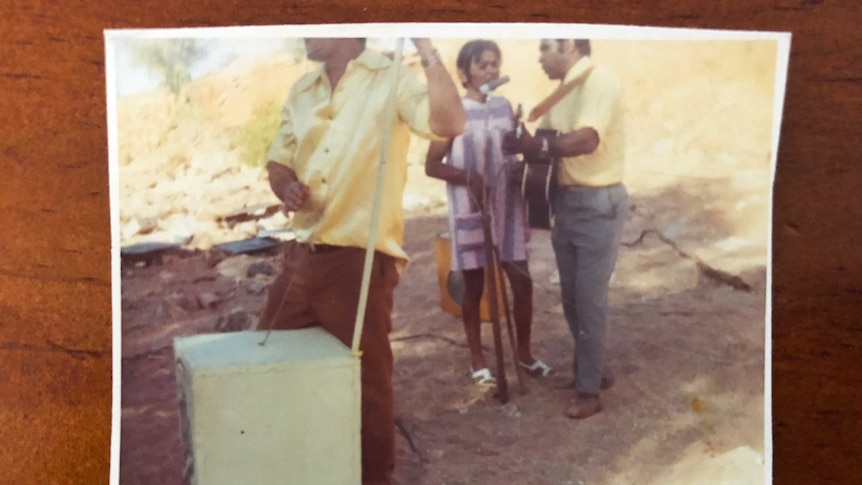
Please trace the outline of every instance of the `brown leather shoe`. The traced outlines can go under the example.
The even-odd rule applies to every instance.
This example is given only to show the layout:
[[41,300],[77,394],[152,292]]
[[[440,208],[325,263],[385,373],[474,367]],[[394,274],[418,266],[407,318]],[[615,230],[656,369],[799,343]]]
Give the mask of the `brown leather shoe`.
[[612,373],[609,372],[608,374],[602,377],[600,384],[600,390],[607,390],[613,387],[615,383],[615,378]]
[[571,405],[566,409],[566,414],[569,418],[578,419],[584,419],[598,413],[601,409],[601,405],[598,394],[578,393],[576,398],[571,401]]
[[[551,383],[552,388],[562,390],[576,389],[576,381],[573,379],[560,379]],[[615,377],[610,374],[606,376],[603,376],[600,383],[600,390],[607,390],[613,387],[615,383]]]

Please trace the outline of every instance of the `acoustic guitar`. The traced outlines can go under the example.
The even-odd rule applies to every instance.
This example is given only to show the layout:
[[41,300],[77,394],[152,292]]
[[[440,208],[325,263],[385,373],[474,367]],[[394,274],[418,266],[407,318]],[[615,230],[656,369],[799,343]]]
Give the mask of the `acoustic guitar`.
[[[525,202],[528,226],[535,229],[551,229],[553,225],[553,209],[552,204],[557,184],[557,176],[556,172],[557,160],[548,156],[539,156],[532,158],[524,156],[513,171],[510,182],[518,185]],[[519,105],[513,120],[513,127],[516,137],[520,138],[524,128],[520,120],[523,108]],[[534,137],[539,138],[552,138],[557,136],[558,131],[549,129],[537,129]]]

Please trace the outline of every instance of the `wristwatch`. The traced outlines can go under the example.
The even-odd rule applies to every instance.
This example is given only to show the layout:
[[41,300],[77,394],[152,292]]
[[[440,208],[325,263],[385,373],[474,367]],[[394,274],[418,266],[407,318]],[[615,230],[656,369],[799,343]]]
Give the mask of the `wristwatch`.
[[439,53],[436,49],[434,49],[428,59],[422,58],[421,61],[421,65],[426,68],[435,64],[441,61]]

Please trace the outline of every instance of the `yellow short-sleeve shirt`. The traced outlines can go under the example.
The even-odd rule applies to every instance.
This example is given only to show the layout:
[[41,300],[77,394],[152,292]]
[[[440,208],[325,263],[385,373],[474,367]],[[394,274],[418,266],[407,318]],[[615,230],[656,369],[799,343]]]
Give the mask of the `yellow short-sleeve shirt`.
[[569,93],[546,113],[540,123],[540,127],[551,128],[564,133],[586,128],[593,128],[599,136],[599,145],[593,153],[561,159],[558,180],[561,185],[606,186],[621,182],[623,178],[625,151],[625,137],[623,91],[621,82],[611,70],[603,66],[594,66],[590,58],[585,56],[580,59],[569,69],[563,84],[583,75],[586,69],[591,69],[584,79]]
[[[360,56],[350,62],[334,93],[322,67],[300,78],[292,88],[282,110],[282,122],[266,159],[283,164],[294,170],[299,180],[310,188],[310,200],[303,209],[294,213],[293,228],[298,241],[364,248],[367,244],[384,128],[385,108],[391,94],[391,70],[395,65],[389,58],[371,50],[365,50]],[[397,93],[397,113],[392,127],[390,152],[387,158],[379,233],[375,249],[399,259],[402,268],[409,259],[403,249],[403,193],[406,180],[406,161],[411,132],[429,139],[439,139],[430,130],[430,109],[427,88],[410,70],[405,67],[400,69]]]

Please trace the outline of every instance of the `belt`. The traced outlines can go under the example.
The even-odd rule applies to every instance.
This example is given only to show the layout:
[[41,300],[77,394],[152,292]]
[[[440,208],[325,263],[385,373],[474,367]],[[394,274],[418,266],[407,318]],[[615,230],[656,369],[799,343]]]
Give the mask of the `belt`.
[[340,246],[314,243],[300,242],[299,245],[304,249],[309,252],[314,253],[318,253],[329,252],[341,249],[346,249],[346,246]]

